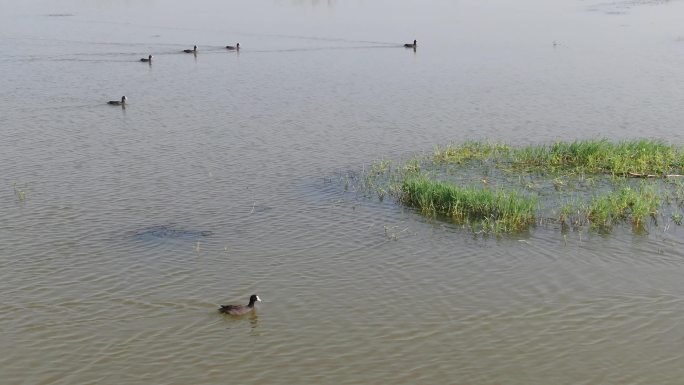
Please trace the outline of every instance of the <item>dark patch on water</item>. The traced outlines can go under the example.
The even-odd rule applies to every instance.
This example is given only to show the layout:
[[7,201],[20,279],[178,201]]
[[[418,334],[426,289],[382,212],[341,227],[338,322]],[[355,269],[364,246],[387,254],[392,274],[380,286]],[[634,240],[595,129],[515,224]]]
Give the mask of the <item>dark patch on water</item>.
[[213,232],[206,230],[197,230],[187,229],[171,225],[158,225],[149,227],[136,231],[133,235],[133,237],[141,240],[173,239],[195,239],[203,237],[207,237],[213,235]]
[[263,205],[259,205],[257,204],[252,206],[251,213],[261,213],[270,211],[274,208],[269,206]]

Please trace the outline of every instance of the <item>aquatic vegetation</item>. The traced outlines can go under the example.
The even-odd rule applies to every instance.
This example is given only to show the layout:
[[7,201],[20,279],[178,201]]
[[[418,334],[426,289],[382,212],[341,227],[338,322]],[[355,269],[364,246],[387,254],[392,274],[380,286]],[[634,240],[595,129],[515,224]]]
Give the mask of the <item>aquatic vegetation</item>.
[[27,197],[27,186],[26,184],[19,186],[15,180],[12,184],[14,194],[18,201],[23,203],[26,201]]
[[384,231],[384,236],[389,240],[397,241],[402,233],[406,232],[409,228],[407,227],[401,230],[398,230],[398,226],[394,226],[388,227],[386,224],[384,227],[383,225]]
[[648,186],[644,185],[637,189],[627,186],[600,196],[595,197],[591,202],[587,210],[587,217],[592,226],[604,229],[609,229],[618,222],[629,220],[633,226],[640,228],[644,228],[645,220],[649,217],[655,217],[660,205],[660,200],[655,190],[652,186]]
[[679,225],[684,220],[678,209],[684,204],[684,179],[674,178],[684,175],[684,147],[665,143],[659,140],[643,139],[615,142],[603,139],[515,147],[500,143],[472,141],[435,147],[431,153],[411,156],[407,161],[393,163],[385,158],[370,166],[364,178],[356,178],[366,186],[355,185],[354,191],[363,193],[366,198],[376,196],[382,202],[389,198],[400,204],[415,208],[425,215],[470,226],[473,230],[498,233],[520,231],[539,225],[578,229],[584,227],[606,233],[618,225],[629,223],[634,231],[643,233],[648,226],[669,220]]
[[461,164],[475,160],[498,159],[509,154],[511,149],[509,146],[502,144],[496,144],[472,141],[469,141],[459,145],[451,144],[444,147],[435,146],[433,153],[433,158],[435,163],[444,163]]
[[390,170],[391,165],[391,161],[386,159],[382,159],[372,165],[371,168],[367,174],[369,178],[377,176],[385,173]]
[[431,180],[425,177],[414,177],[403,181],[400,201],[405,204],[419,208],[422,213],[434,215],[438,214],[447,216],[459,223],[481,222],[484,228],[505,232],[525,230],[535,223],[536,198],[523,196],[514,191],[508,191],[502,190],[494,191],[485,188],[471,187],[460,187],[450,183]]
[[578,218],[580,213],[577,209],[577,204],[575,203],[568,202],[559,207],[557,215],[557,221],[563,224],[569,223],[574,226],[578,226],[581,222]]
[[672,181],[673,189],[672,198],[676,200],[684,200],[684,180],[680,179],[675,179]]
[[530,172],[563,172],[597,174],[609,174],[621,176],[631,176],[652,177],[656,176],[679,175],[684,171],[684,148],[664,143],[656,140],[644,139],[616,142],[602,139],[598,140],[585,140],[570,142],[557,142],[550,145],[540,145],[520,147],[513,147],[503,144],[494,144],[482,142],[467,142],[458,145],[452,144],[442,147],[435,147],[433,159],[436,164],[443,163],[461,164],[475,160],[488,161],[502,166],[509,165],[512,170]]
[[546,146],[531,146],[515,149],[510,152],[512,167],[533,170],[568,171],[590,173],[603,173],[621,176],[665,176],[673,174],[681,174],[684,169],[684,152],[682,148],[666,144],[660,141],[645,139],[618,142],[616,143],[604,140],[586,140],[571,142],[559,142]]
[[405,162],[403,166],[403,169],[404,173],[419,173],[421,170],[421,162],[419,158],[417,157],[412,157],[412,158]]

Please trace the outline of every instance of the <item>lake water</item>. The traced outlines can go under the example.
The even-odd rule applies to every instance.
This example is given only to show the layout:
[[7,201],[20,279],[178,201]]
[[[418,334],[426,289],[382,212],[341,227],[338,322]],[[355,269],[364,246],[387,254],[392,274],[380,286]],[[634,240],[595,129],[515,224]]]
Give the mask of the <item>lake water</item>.
[[[0,376],[2,384],[680,384],[684,376],[684,243],[679,226],[652,227],[646,235],[621,228],[608,235],[586,232],[563,234],[556,226],[538,227],[525,236],[483,237],[444,222],[428,219],[386,200],[366,199],[344,188],[344,175],[361,172],[378,159],[402,159],[452,141],[486,139],[516,144],[538,144],[564,139],[651,137],[684,144],[684,3],[680,1],[413,0],[141,1],[0,1]],[[255,315],[236,319],[217,314],[218,303],[246,302],[252,292],[264,298]],[[127,109],[105,104],[127,95]],[[418,39],[416,52],[402,44]],[[239,54],[223,48],[240,42]],[[180,53],[196,44],[198,55]],[[152,66],[138,60],[154,54]]]

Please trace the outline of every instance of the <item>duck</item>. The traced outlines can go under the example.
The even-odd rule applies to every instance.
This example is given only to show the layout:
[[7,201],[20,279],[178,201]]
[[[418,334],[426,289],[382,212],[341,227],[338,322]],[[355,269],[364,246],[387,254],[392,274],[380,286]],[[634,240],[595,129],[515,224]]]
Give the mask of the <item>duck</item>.
[[196,53],[197,51],[197,47],[196,44],[192,50],[191,49],[187,49],[183,50],[183,52],[188,53]]
[[231,45],[226,46],[226,49],[231,50],[239,50],[240,48],[240,44],[238,43],[237,42],[236,46],[229,46]]
[[414,39],[413,44],[408,43],[403,45],[405,46],[403,47],[409,48],[413,48],[417,47],[417,40],[415,40]]
[[259,296],[255,294],[250,296],[249,305],[223,305],[218,309],[220,313],[228,314],[233,315],[239,316],[240,315],[244,315],[254,311],[255,307],[254,306],[257,301],[262,302]]
[[149,55],[148,58],[142,58],[141,57],[140,62],[147,62],[151,63],[152,61],[152,55]]
[[122,96],[121,100],[119,101],[109,101],[108,104],[111,105],[119,105],[124,106],[126,102],[127,98],[126,96]]

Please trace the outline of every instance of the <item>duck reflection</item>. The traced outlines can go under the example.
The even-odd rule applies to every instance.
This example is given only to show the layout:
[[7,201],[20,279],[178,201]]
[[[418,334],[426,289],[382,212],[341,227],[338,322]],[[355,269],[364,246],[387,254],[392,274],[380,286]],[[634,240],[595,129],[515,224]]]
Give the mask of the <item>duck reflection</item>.
[[256,313],[252,313],[248,318],[250,325],[251,329],[253,330],[257,328],[258,326],[258,322],[259,318],[257,314]]

